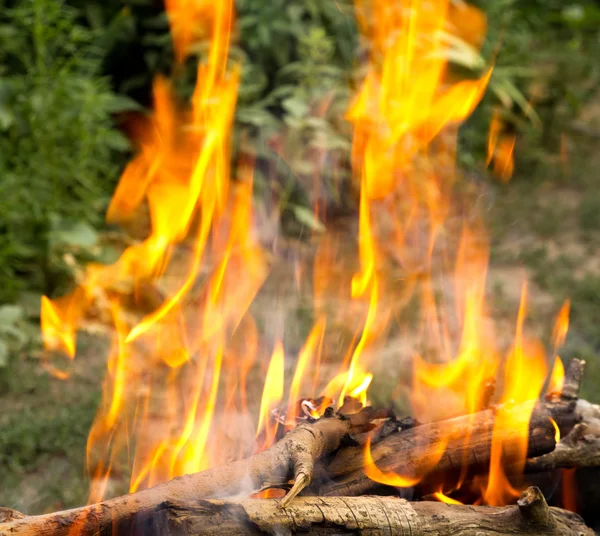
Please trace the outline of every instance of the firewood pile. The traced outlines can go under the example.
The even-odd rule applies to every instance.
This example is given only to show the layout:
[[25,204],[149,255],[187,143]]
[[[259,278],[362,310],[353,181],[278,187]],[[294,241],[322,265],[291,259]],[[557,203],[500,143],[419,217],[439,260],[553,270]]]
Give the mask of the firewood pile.
[[[522,493],[514,505],[499,507],[450,504],[430,500],[443,483],[460,481],[464,487],[486,473],[492,450],[492,427],[498,407],[449,420],[420,424],[411,419],[400,419],[390,411],[368,407],[346,413],[352,404],[342,406],[337,412],[328,407],[323,417],[300,423],[270,448],[248,458],[202,472],[181,477],[145,490],[83,507],[39,516],[28,516],[10,509],[0,509],[0,536],[45,534],[50,536],[97,535],[174,535],[279,534],[450,535],[594,535],[579,515],[563,509],[549,506],[539,488],[525,484],[562,468],[587,469],[600,466],[600,407],[578,398],[585,362],[574,359],[569,363],[562,392],[538,401],[530,420],[527,461],[523,475],[518,475],[516,444],[518,438],[507,431],[503,441],[502,462],[505,472],[524,484]],[[364,441],[372,441],[371,459],[383,473],[425,475],[412,490],[412,503],[398,496],[403,490],[371,480],[365,473]],[[431,467],[431,445],[436,444],[441,434],[450,438],[440,459]],[[250,498],[268,489],[285,489],[284,498]],[[517,403],[509,411],[518,412],[523,410]]]

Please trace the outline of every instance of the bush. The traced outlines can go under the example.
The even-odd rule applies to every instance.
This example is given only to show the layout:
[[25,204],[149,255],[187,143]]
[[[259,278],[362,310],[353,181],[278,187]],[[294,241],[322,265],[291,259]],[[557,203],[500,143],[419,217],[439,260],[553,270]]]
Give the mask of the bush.
[[74,222],[95,224],[101,221],[104,205],[116,181],[122,153],[128,149],[128,143],[113,124],[111,114],[130,105],[111,92],[109,81],[99,73],[104,52],[95,45],[93,32],[77,22],[77,12],[63,2],[55,0],[19,0],[4,6],[0,32],[0,176],[0,303],[15,299],[19,291],[26,286],[46,292],[52,292],[57,283],[55,269],[52,265],[50,247],[52,230]]

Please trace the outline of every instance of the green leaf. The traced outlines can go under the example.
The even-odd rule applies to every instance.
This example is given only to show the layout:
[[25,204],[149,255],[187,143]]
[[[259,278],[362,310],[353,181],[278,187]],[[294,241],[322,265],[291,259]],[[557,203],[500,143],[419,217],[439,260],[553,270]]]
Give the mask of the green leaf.
[[242,123],[258,127],[270,127],[268,126],[277,127],[277,120],[267,111],[256,107],[246,107],[248,108],[239,109],[237,115],[238,120]]
[[309,112],[309,107],[307,103],[303,100],[295,96],[293,96],[286,99],[282,102],[282,106],[288,113],[297,118],[301,118],[306,116]]
[[[7,338],[11,338],[16,344],[17,348],[21,348],[27,343],[28,337],[26,333],[20,328],[10,325],[4,325],[4,326],[0,324],[0,332]],[[14,349],[15,345],[11,345]]]
[[96,231],[88,224],[84,222],[78,222],[71,227],[52,231],[50,234],[51,241],[57,245],[63,245],[84,248],[90,248],[97,244],[98,238]]
[[0,104],[0,130],[5,131],[9,129],[13,125],[15,118],[14,114],[9,108],[5,106]]
[[125,152],[131,150],[131,144],[129,139],[120,132],[116,130],[112,130],[106,133],[105,141],[108,146],[113,149],[120,152]]
[[0,307],[0,330],[2,326],[9,326],[13,325],[17,322],[23,318],[24,314],[23,308],[18,305],[4,305]]
[[323,224],[313,212],[308,208],[303,206],[290,204],[289,206],[292,210],[296,219],[301,223],[305,225],[311,229],[318,232],[322,232],[325,230],[325,226]]
[[110,98],[107,103],[105,107],[106,111],[110,113],[118,113],[128,111],[139,111],[143,110],[142,106],[136,101],[124,95],[115,94],[111,94]]
[[0,368],[4,368],[8,366],[9,362],[9,350],[8,346],[4,341],[0,339]]

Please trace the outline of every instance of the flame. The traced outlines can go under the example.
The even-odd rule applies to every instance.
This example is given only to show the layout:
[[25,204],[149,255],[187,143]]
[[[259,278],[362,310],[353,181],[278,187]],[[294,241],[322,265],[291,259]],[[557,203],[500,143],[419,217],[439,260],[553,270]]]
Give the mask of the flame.
[[557,444],[560,440],[560,430],[556,422],[553,418],[550,417],[549,419],[555,431],[555,441]]
[[567,335],[569,324],[570,300],[566,300],[563,304],[561,308],[557,317],[553,331],[552,338],[556,352],[564,343]]
[[493,163],[493,173],[504,181],[508,181],[512,177],[514,170],[514,159],[513,154],[516,141],[516,136],[506,132],[504,123],[497,112],[493,117],[490,126],[488,140],[488,153],[487,164]]
[[265,430],[266,434],[266,445],[271,445],[278,425],[270,426],[270,411],[277,407],[283,398],[284,376],[284,352],[282,344],[279,340],[275,346],[269,366],[267,371],[260,408],[257,434]]
[[[492,446],[488,485],[484,493],[484,498],[489,505],[500,505],[508,503],[511,497],[519,497],[519,492],[508,480],[504,472],[502,463],[503,435],[505,430],[519,430],[521,439],[517,449],[518,455],[514,463],[522,472],[527,455],[529,421],[547,375],[547,365],[543,349],[538,341],[525,341],[523,332],[526,312],[527,286],[524,282],[522,290],[514,345],[505,362],[504,388],[499,407],[496,412],[492,440]],[[517,403],[519,408],[513,410]]]
[[561,359],[558,355],[555,359],[551,374],[547,391],[547,395],[556,395],[561,393],[564,385],[565,369]]
[[373,459],[371,451],[371,438],[368,436],[364,450],[364,465],[363,469],[366,475],[372,480],[376,482],[400,488],[405,488],[415,486],[423,477],[409,477],[399,475],[392,471],[384,471],[378,468]]
[[[555,323],[553,331],[552,338],[555,354],[559,349],[564,343],[568,330],[569,323],[570,301],[566,300],[563,304],[560,310]],[[547,389],[547,396],[560,395],[563,389],[565,373],[564,365],[559,355],[556,354]]]
[[[322,317],[317,320],[308,336],[305,344],[299,353],[297,365],[290,388],[288,406],[288,417],[292,423],[298,415],[297,408],[302,392],[307,393],[311,393],[315,391],[319,375],[319,364],[326,324],[326,319]],[[312,387],[307,391],[301,391],[302,383],[312,366],[313,374]],[[319,415],[315,408],[316,415]]]
[[[81,286],[69,296],[56,300],[42,299],[42,329],[47,348],[64,350],[71,358],[76,354],[75,333],[81,319],[96,299],[109,300],[117,337],[109,363],[102,403],[88,439],[88,471],[92,478],[91,502],[103,498],[112,468],[124,458],[131,461],[131,491],[210,466],[216,461],[243,454],[242,447],[249,439],[242,434],[229,449],[218,444],[225,441],[227,423],[218,421],[215,414],[223,386],[229,395],[240,384],[239,410],[247,412],[246,378],[256,353],[256,345],[238,353],[242,366],[233,357],[231,343],[241,325],[248,325],[247,311],[267,273],[266,257],[252,235],[252,161],[241,159],[235,184],[230,181],[230,138],[240,73],[239,66],[227,67],[233,12],[232,2],[189,2],[170,0],[167,5],[177,59],[182,62],[198,39],[208,36],[210,40],[206,58],[198,64],[197,83],[189,106],[177,100],[170,81],[160,76],[153,82],[154,114],[134,124],[134,137],[140,150],[124,171],[108,209],[107,220],[122,223],[139,218],[147,205],[151,229],[146,239],[127,248],[116,264],[109,266],[89,266]],[[155,310],[138,319],[111,295],[124,284],[136,291],[160,281],[164,283],[167,295]],[[191,252],[188,262],[172,262],[182,246]]]
[[[113,471],[128,466],[131,492],[266,448],[276,440],[279,425],[293,426],[301,419],[321,417],[331,403],[349,414],[366,405],[375,370],[377,354],[391,328],[415,297],[420,305],[420,318],[411,329],[412,381],[397,386],[407,391],[417,420],[429,423],[459,415],[472,416],[496,401],[491,462],[482,497],[487,504],[505,504],[518,495],[519,481],[509,481],[503,471],[503,439],[508,429],[520,432],[516,468],[525,464],[529,419],[546,378],[546,359],[540,343],[525,337],[526,284],[523,288],[513,345],[503,361],[496,345],[485,299],[490,245],[480,217],[454,202],[457,129],[478,105],[493,72],[490,67],[477,78],[461,79],[447,60],[458,41],[476,50],[482,45],[487,23],[480,9],[448,0],[409,0],[405,2],[355,0],[357,21],[370,50],[366,74],[345,115],[353,129],[351,161],[353,181],[359,193],[357,251],[348,252],[334,230],[324,228],[310,238],[317,243],[312,276],[314,314],[312,327],[299,351],[292,379],[286,377],[284,340],[278,339],[269,357],[250,309],[268,274],[270,257],[254,235],[256,203],[253,199],[253,159],[241,149],[234,174],[230,168],[233,120],[242,69],[229,60],[234,15],[233,1],[165,0],[176,62],[173,78],[178,77],[187,58],[199,53],[196,86],[189,103],[177,98],[174,81],[159,75],[153,84],[153,113],[133,124],[133,138],[139,150],[124,171],[109,206],[107,220],[122,224],[150,220],[147,238],[126,248],[117,262],[110,266],[89,265],[77,291],[58,299],[41,298],[41,323],[46,349],[76,357],[76,332],[86,314],[107,305],[115,332],[100,407],[87,440],[87,467],[92,482],[89,501],[99,501],[107,492]],[[449,444],[471,439],[448,429],[427,450],[417,474],[402,475],[376,467],[370,436],[364,448],[364,473],[376,482],[400,488],[415,486],[439,463]],[[495,113],[488,138],[488,163],[504,181],[512,176],[515,138]],[[562,391],[564,368],[557,352],[567,336],[569,308],[567,301],[559,313],[553,336],[555,362],[549,382],[549,394]],[[324,221],[319,168],[325,161],[325,150],[310,150],[315,157],[309,178],[315,221]],[[457,503],[442,490],[459,490],[466,478],[465,463],[457,482],[444,482],[433,496],[442,502]],[[296,257],[293,263],[294,289],[300,293],[306,268]],[[314,107],[321,115],[334,105],[332,93]],[[161,298],[141,307],[148,288]],[[65,379],[68,372],[48,364],[49,371]],[[266,371],[264,383],[251,380],[257,371]],[[281,493],[268,490],[259,495],[269,497]],[[278,214],[278,207],[257,214]],[[331,310],[334,299],[345,305]]]
[[447,504],[460,505],[464,504],[446,495],[443,492],[439,491],[441,492],[436,492],[432,494],[438,501],[443,502]]

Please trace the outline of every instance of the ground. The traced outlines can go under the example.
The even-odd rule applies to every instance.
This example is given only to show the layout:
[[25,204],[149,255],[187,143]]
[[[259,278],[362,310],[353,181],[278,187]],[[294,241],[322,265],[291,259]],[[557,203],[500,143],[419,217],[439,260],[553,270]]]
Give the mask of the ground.
[[[556,312],[565,298],[572,299],[572,323],[563,356],[584,358],[589,363],[582,395],[596,402],[600,400],[600,359],[597,354],[600,347],[600,334],[596,325],[600,312],[600,257],[596,254],[600,243],[600,194],[597,190],[594,157],[581,163],[573,162],[561,179],[530,178],[519,174],[507,185],[489,183],[484,187],[488,201],[487,217],[492,235],[492,259],[488,282],[488,292],[494,318],[510,333],[514,328],[523,275],[530,280],[530,303],[529,328],[548,341]],[[101,378],[106,365],[107,341],[102,335],[83,334],[71,378],[65,381],[53,378],[44,371],[36,353],[24,352],[12,365],[0,383],[0,469],[2,484],[0,488],[0,504],[30,513],[37,513],[79,505],[87,501],[88,482],[85,476],[85,458],[86,438],[100,399]],[[299,298],[285,306],[293,317],[293,322],[286,322],[286,340],[299,341],[311,326],[312,319],[303,300]],[[396,373],[384,375],[376,392],[383,392],[395,383],[395,374],[402,374],[402,367],[396,365]],[[406,343],[397,335],[382,352]],[[269,312],[265,312],[262,325],[267,326]],[[293,352],[294,341],[287,352]]]

